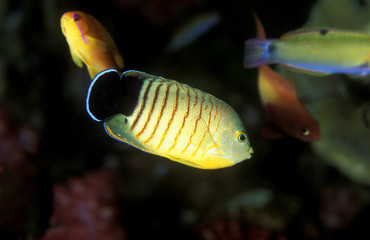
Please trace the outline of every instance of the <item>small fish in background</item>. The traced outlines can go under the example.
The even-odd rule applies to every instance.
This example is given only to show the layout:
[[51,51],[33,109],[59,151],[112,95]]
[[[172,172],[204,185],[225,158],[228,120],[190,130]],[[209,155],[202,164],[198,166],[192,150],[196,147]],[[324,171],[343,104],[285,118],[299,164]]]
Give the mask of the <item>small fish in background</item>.
[[[335,28],[353,29],[360,30],[365,30],[366,26],[369,22],[370,8],[370,0],[318,0],[311,9],[309,18],[305,24],[305,26],[315,27],[322,26],[329,26]],[[368,34],[370,34],[370,31],[362,31]]]
[[[303,74],[297,71],[292,71],[287,68],[281,68],[280,74],[286,77],[293,76],[299,97],[307,100],[305,106],[309,109],[311,114],[319,121],[320,125],[321,140],[311,144],[312,149],[316,155],[352,180],[362,184],[370,185],[370,95],[368,81],[370,77],[362,78],[358,81],[350,76],[343,74],[334,74],[319,78],[313,75]],[[311,10],[308,20],[305,24],[306,27],[329,26],[337,28],[345,28],[357,30],[365,33],[370,34],[369,28],[370,24],[370,0],[319,0]]]
[[324,77],[324,79],[287,70],[284,74],[291,74],[297,80],[296,85],[299,95],[308,100],[306,106],[319,122],[320,126],[321,140],[311,144],[312,150],[325,161],[353,180],[369,185],[370,181],[370,127],[369,123],[370,109],[370,95],[368,86],[359,81],[354,81],[346,75],[332,75]]
[[166,52],[172,53],[177,51],[205,33],[210,30],[218,24],[221,20],[220,15],[216,12],[206,12],[195,16],[187,21],[183,26],[180,26],[171,39],[170,42],[166,48]]
[[164,157],[196,168],[213,169],[228,167],[250,158],[253,152],[248,139],[246,131],[239,116],[229,105],[213,96],[184,84],[171,80],[137,71],[125,71],[121,77],[115,69],[108,69],[98,74],[93,80],[89,88],[86,103],[87,111],[95,121],[104,121],[104,126],[108,135],[119,141],[127,143],[143,151]]
[[369,123],[370,109],[370,103],[369,99],[363,101],[359,104],[354,105],[352,99],[348,98],[345,94],[339,94],[336,96],[324,97],[311,107],[319,119],[322,127],[322,140],[312,144],[313,150],[331,165],[335,167],[345,175],[355,181],[370,185],[370,127]]
[[64,13],[61,19],[61,29],[68,43],[73,60],[77,66],[82,67],[84,62],[86,65],[92,79],[101,71],[111,68],[117,69],[119,71],[123,70],[124,62],[113,39],[104,27],[92,16],[82,12],[76,11]]
[[320,141],[320,129],[318,121],[315,120],[304,106],[300,102],[297,97],[296,91],[293,84],[284,79],[281,75],[267,66],[261,66],[258,70],[258,86],[261,99],[263,105],[273,121],[273,123],[264,125],[262,129],[262,134],[268,138],[279,138],[288,135],[303,141]]
[[335,73],[339,73],[358,76],[368,75],[370,72],[370,35],[358,32],[329,28],[303,28],[285,34],[279,39],[250,39],[245,42],[245,49],[244,66],[247,68],[252,68],[270,64],[281,64],[298,71],[319,76],[322,76]]
[[[284,135],[288,135],[304,141],[316,141],[320,140],[320,134],[319,123],[315,120],[304,106],[298,100],[293,81],[288,81],[275,71],[267,66],[262,66],[258,68],[258,89],[261,100],[264,107],[272,119],[274,123],[266,124],[262,127],[262,134],[267,138],[274,139],[283,137]],[[257,34],[260,39],[264,39],[266,38],[262,23],[261,23],[256,14],[254,16],[257,27]]]

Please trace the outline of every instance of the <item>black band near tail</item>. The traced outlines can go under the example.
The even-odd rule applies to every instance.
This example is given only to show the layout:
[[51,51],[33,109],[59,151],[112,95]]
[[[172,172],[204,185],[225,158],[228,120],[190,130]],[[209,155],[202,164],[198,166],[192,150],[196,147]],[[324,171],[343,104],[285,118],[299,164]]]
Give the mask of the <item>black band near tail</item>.
[[127,77],[123,74],[121,78],[115,69],[108,69],[99,73],[93,80],[89,88],[86,101],[86,107],[88,112],[93,119],[97,121],[101,121],[109,117],[119,113],[129,116],[131,115],[137,106],[140,93],[143,83],[145,79],[139,77],[133,74]]

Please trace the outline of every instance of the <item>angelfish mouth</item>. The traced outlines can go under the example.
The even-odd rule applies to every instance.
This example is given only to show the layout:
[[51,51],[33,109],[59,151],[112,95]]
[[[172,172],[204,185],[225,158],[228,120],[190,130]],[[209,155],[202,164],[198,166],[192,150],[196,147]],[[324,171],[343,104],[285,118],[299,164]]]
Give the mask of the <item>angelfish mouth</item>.
[[252,157],[252,155],[254,152],[253,148],[251,146],[250,149],[248,151],[248,159]]

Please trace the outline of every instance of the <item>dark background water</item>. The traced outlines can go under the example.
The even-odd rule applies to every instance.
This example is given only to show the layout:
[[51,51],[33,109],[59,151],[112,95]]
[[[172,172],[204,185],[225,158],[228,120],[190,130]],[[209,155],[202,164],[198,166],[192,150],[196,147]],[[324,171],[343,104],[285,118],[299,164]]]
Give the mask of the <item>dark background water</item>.
[[[0,239],[42,238],[49,227],[68,225],[63,219],[63,213],[54,214],[59,220],[49,223],[59,191],[55,186],[66,187],[66,198],[85,206],[93,197],[87,193],[106,179],[99,175],[86,182],[86,197],[74,197],[79,191],[75,184],[87,174],[98,171],[107,171],[112,179],[107,186],[115,191],[114,204],[119,228],[125,231],[127,239],[159,238],[166,239],[364,239],[370,236],[366,228],[369,222],[369,199],[368,187],[348,179],[312,151],[311,145],[288,137],[280,140],[266,140],[260,134],[260,127],[268,118],[261,105],[257,90],[256,70],[243,69],[244,40],[256,36],[252,12],[256,12],[262,21],[268,36],[277,37],[304,24],[315,1],[253,1],[159,0],[61,1],[57,0],[21,1],[1,0],[0,9],[0,93],[2,133],[0,140],[0,163],[4,168],[0,175]],[[116,42],[125,62],[125,69],[134,69],[174,79],[215,95],[231,105],[240,115],[246,127],[255,153],[251,159],[230,168],[208,171],[191,168],[163,158],[145,153],[114,140],[105,134],[102,124],[93,121],[85,111],[85,98],[90,79],[85,66],[79,69],[72,61],[68,46],[60,28],[60,18],[64,12],[78,10],[91,14],[105,26]],[[221,22],[205,34],[175,53],[169,54],[164,51],[173,33],[188,19],[197,13],[216,11],[221,15]],[[79,239],[103,239],[98,237],[85,236]],[[85,224],[95,229],[95,224]],[[62,239],[74,239],[65,235]],[[72,210],[66,207],[65,214]]]

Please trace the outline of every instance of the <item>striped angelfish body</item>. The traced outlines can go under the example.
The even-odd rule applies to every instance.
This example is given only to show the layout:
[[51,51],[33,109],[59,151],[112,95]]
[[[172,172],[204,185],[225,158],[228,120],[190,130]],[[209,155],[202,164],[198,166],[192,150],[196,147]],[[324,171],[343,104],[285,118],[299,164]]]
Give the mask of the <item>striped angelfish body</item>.
[[107,133],[112,137],[120,141],[125,142],[144,151],[171,159],[194,167],[212,169],[230,166],[251,157],[252,148],[250,147],[246,132],[238,115],[228,104],[207,93],[178,82],[136,71],[127,71],[122,75],[121,80],[142,82],[140,91],[138,91],[137,103],[130,115],[119,113],[107,118],[104,125]]

